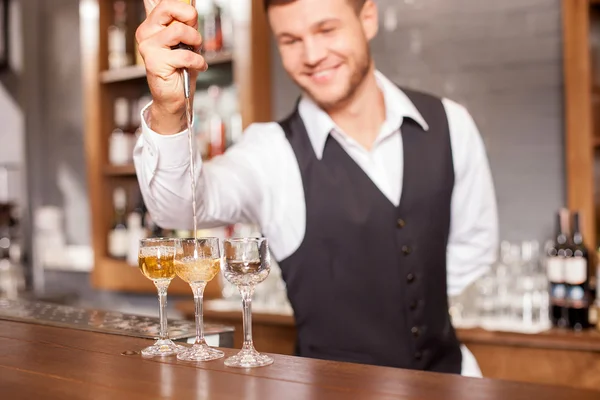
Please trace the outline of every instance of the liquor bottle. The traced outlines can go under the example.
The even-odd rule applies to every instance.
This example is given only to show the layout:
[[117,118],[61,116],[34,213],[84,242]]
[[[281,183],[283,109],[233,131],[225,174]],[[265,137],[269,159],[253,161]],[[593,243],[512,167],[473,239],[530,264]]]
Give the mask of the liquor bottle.
[[206,6],[208,12],[203,17],[203,42],[202,46],[203,50],[206,54],[214,54],[223,50],[223,39],[221,23],[221,12],[219,7],[215,4],[214,0],[208,0]]
[[108,252],[110,257],[117,259],[126,259],[127,256],[129,243],[128,238],[128,231],[126,221],[126,191],[121,187],[117,187],[113,193],[113,201],[114,211],[113,224],[109,233],[108,242]]
[[561,208],[557,215],[557,221],[556,234],[554,242],[548,249],[547,260],[547,275],[550,287],[550,318],[554,326],[561,327],[565,327],[567,324],[565,308],[565,302],[566,292],[564,278],[565,259],[572,256],[572,250],[569,245],[568,240],[568,220],[569,215],[568,210]]
[[225,124],[221,115],[219,106],[221,95],[221,90],[217,85],[212,85],[208,88],[208,92],[210,100],[210,108],[208,118],[208,129],[210,141],[209,154],[210,158],[223,154],[225,152],[226,142],[226,129]]
[[233,50],[234,46],[234,17],[232,11],[232,5],[224,5],[221,11],[220,20],[221,25],[222,41],[222,46],[223,50],[229,51]]
[[117,69],[122,68],[131,64],[131,56],[128,51],[127,40],[127,25],[126,2],[123,0],[117,0],[113,2],[114,8],[114,23],[108,29],[108,63],[109,69]]
[[114,122],[115,128],[112,132],[109,139],[109,163],[113,165],[123,165],[130,164],[133,160],[133,145],[135,140],[134,136],[127,132],[129,128],[129,115],[130,102],[125,98],[116,98],[114,105]]
[[565,268],[566,299],[567,313],[569,326],[575,330],[582,330],[589,326],[589,283],[589,255],[584,243],[581,231],[580,213],[576,212],[573,215],[573,233],[572,238],[573,256],[566,259]]

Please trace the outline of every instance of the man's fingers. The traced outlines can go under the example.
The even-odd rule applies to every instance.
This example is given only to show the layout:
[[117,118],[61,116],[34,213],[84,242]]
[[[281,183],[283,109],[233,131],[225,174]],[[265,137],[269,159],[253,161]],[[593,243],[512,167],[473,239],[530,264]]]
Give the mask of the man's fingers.
[[191,71],[204,71],[209,67],[205,60],[200,54],[196,53],[186,50],[169,50],[169,54],[165,54],[165,60],[167,64],[176,69],[186,68]]
[[152,11],[149,15],[148,18],[151,23],[164,26],[168,26],[173,21],[178,21],[193,27],[197,27],[198,19],[198,15],[195,7],[179,0],[161,0]]
[[[197,71],[204,71],[209,67],[205,60],[200,54],[192,52],[188,50],[180,49],[173,50],[167,49],[163,49],[150,60],[150,59],[145,60],[146,64],[146,68],[149,73],[159,76],[171,75],[175,71],[186,67],[190,72]],[[160,60],[160,64],[155,63],[151,60]],[[164,70],[166,65],[168,70]]]
[[176,21],[170,26],[159,31],[149,38],[141,43],[140,42],[140,47],[144,47],[145,49],[156,48],[166,48],[170,49],[182,43],[190,46],[195,49],[200,48],[202,41],[202,37],[198,31],[189,26]]
[[179,22],[189,26],[197,30],[198,18],[195,8],[187,4],[177,0],[145,0],[145,6],[147,2],[158,2],[156,7],[151,13],[149,17],[140,25],[136,31],[136,39],[139,44],[169,26]]

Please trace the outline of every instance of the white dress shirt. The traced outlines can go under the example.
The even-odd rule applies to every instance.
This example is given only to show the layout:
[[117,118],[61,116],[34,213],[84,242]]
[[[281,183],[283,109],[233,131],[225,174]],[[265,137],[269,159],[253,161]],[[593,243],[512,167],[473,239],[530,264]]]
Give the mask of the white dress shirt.
[[[282,261],[300,247],[305,233],[306,208],[300,171],[292,148],[280,126],[272,122],[250,124],[240,140],[222,155],[204,163],[196,151],[197,213],[199,228],[206,228],[241,222],[257,224],[268,239],[273,256]],[[447,251],[447,273],[448,295],[457,295],[468,285],[488,271],[495,259],[498,241],[497,212],[494,188],[483,142],[474,121],[464,107],[448,99],[442,99],[449,125],[455,178],[451,208],[451,222]],[[428,125],[408,97],[382,74],[376,70],[377,82],[384,95],[386,119],[371,150],[367,150],[340,130],[330,117],[306,96],[301,99],[298,107],[316,155],[321,159],[327,137],[330,133],[393,204],[398,205],[402,194],[403,161],[402,138],[399,128],[405,116],[414,119],[427,131]],[[134,150],[134,161],[141,190],[147,207],[158,226],[171,229],[192,229],[190,165],[187,131],[168,136],[154,133],[145,121],[147,106],[142,112],[142,134]],[[462,375],[480,376],[480,371],[472,354],[463,346]]]

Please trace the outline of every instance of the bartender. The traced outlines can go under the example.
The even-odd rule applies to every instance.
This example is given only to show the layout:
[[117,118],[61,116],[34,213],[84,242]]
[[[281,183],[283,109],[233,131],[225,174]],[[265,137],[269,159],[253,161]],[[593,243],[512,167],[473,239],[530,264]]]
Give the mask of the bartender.
[[[286,71],[303,93],[289,117],[277,122],[251,124],[240,141],[220,156],[204,163],[195,153],[198,224],[205,227],[246,222],[259,225],[281,267],[298,332],[298,356],[476,376],[481,374],[472,355],[458,340],[449,316],[448,295],[455,295],[487,271],[495,259],[498,238],[495,194],[484,145],[470,113],[456,102],[396,86],[376,68],[368,46],[379,30],[377,6],[373,0],[265,0],[266,13]],[[144,200],[156,223],[165,228],[192,228],[190,163],[180,68],[190,68],[193,77],[208,67],[199,53],[170,49],[181,41],[198,49],[202,39],[196,28],[197,16],[194,7],[174,0],[146,1],[147,17],[135,34],[145,63],[153,101],[142,111],[143,133],[135,149],[135,164]]]

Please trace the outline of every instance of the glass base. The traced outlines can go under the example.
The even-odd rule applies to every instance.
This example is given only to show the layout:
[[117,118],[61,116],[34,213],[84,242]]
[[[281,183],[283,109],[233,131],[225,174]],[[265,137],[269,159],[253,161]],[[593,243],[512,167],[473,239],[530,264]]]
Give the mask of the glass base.
[[224,357],[224,353],[222,351],[212,348],[205,343],[203,344],[195,344],[191,347],[177,354],[177,360],[188,361],[209,361],[219,359]]
[[249,349],[242,349],[239,353],[234,356],[227,358],[224,362],[225,365],[229,367],[250,368],[267,366],[273,364],[274,360],[270,356],[258,353],[254,348]]
[[187,348],[183,346],[175,344],[174,342],[169,339],[163,340],[157,340],[154,345],[150,346],[146,348],[141,351],[142,356],[146,357],[165,356],[169,356],[178,354],[178,353],[186,350]]

